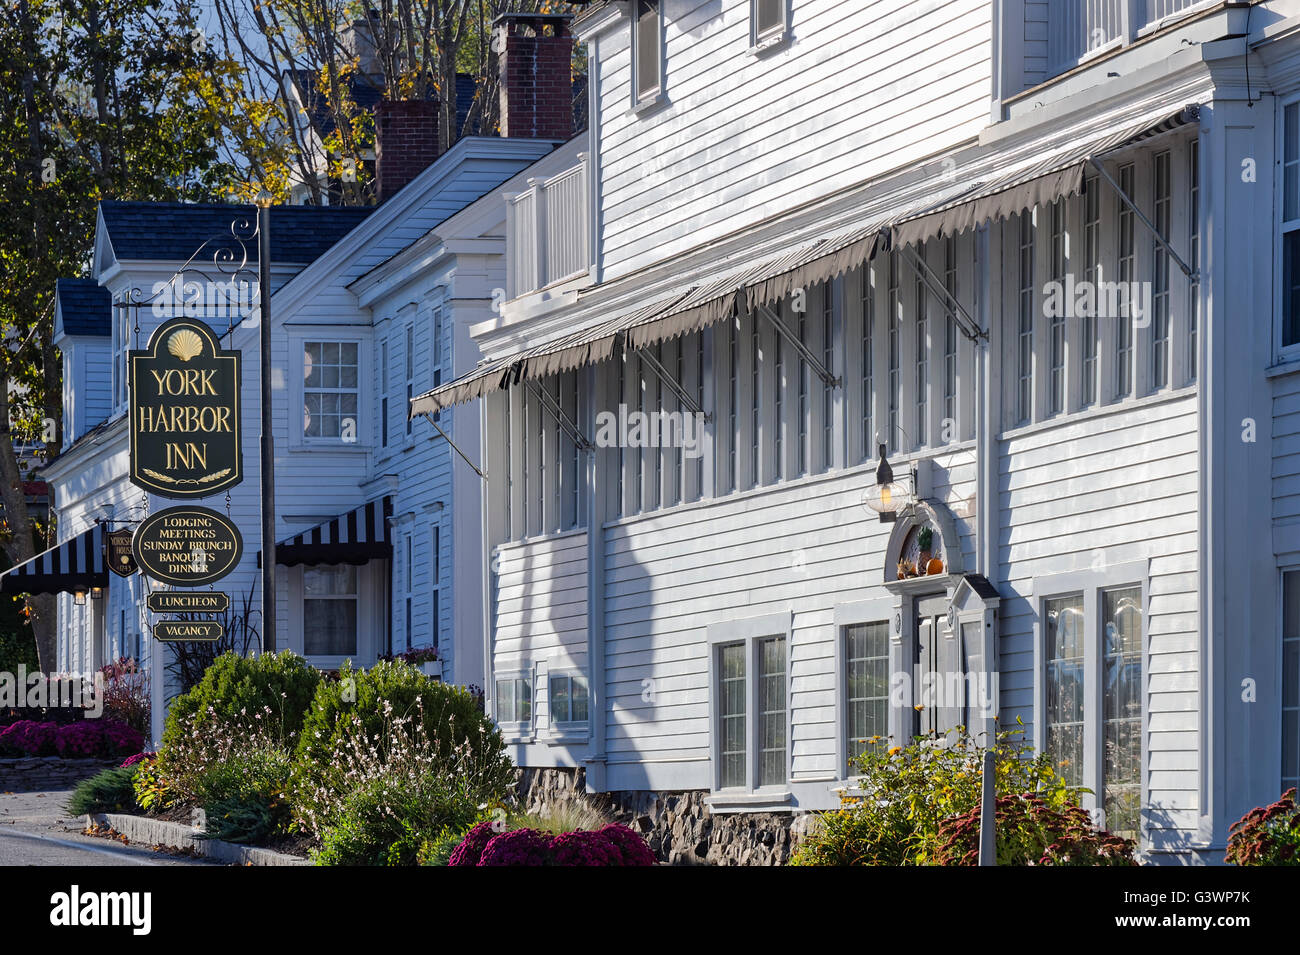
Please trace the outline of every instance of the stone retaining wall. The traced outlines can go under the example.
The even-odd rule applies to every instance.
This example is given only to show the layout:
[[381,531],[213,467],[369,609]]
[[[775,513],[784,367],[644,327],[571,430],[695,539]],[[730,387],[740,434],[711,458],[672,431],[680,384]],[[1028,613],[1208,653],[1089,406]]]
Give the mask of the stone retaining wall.
[[0,792],[34,792],[72,789],[79,781],[92,777],[105,769],[120,766],[124,758],[120,757],[108,759],[67,759],[56,757],[22,757],[18,758],[0,758]]
[[516,793],[523,810],[535,813],[570,802],[585,802],[603,809],[619,821],[642,833],[659,860],[674,865],[783,865],[806,832],[814,816],[804,812],[772,813],[714,813],[705,803],[706,791],[662,792],[635,791],[585,794],[585,769],[519,769]]

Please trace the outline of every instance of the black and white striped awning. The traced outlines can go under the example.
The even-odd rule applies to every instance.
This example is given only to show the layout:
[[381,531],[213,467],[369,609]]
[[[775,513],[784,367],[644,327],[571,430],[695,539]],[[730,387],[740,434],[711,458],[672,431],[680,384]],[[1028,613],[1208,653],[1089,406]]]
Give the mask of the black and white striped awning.
[[108,574],[103,557],[103,529],[98,523],[88,530],[40,554],[0,575],[0,593],[13,594],[41,594],[88,590],[93,587],[108,587]]
[[296,565],[341,564],[362,565],[374,559],[391,559],[392,547],[389,519],[392,515],[392,501],[390,497],[375,500],[277,544],[275,554],[277,564],[292,566]]

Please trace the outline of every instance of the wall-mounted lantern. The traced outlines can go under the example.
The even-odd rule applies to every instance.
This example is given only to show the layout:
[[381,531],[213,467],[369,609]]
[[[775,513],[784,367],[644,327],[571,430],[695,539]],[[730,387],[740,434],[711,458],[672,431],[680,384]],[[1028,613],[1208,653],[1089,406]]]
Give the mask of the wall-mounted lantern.
[[896,521],[898,512],[907,508],[912,502],[912,483],[910,473],[907,480],[901,481],[895,480],[893,471],[887,460],[887,447],[882,442],[879,446],[880,461],[876,474],[876,483],[865,491],[863,499],[863,506],[879,515],[881,523],[891,523]]

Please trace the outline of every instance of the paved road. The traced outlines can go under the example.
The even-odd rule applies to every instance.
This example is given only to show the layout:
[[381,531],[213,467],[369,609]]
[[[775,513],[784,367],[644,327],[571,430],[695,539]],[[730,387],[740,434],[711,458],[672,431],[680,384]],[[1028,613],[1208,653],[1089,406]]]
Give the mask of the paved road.
[[109,839],[84,835],[80,830],[81,822],[66,815],[65,808],[70,790],[34,793],[0,793],[0,866],[100,866],[213,865],[209,861],[153,851],[145,847],[126,846]]

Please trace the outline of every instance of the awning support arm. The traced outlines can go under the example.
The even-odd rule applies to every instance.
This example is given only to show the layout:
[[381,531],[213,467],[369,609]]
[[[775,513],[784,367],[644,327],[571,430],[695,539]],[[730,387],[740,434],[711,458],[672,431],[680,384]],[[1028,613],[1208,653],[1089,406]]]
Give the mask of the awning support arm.
[[796,335],[788,328],[780,317],[766,305],[759,305],[757,311],[765,316],[773,325],[777,332],[791,344],[799,354],[804,362],[830,387],[837,387],[841,384],[841,380],[833,375]]
[[710,421],[710,415],[706,414],[696,401],[686,390],[664,367],[648,349],[642,349],[635,352],[636,356],[652,370],[658,379],[674,393],[681,404],[694,414],[703,416],[705,421]]
[[445,439],[452,448],[465,462],[482,480],[487,481],[488,477],[486,473],[473,463],[440,426],[431,414],[425,412],[424,416],[429,422],[441,437]]
[[590,450],[595,446],[588,440],[578,427],[569,417],[553,396],[543,388],[534,380],[529,379],[526,384],[551,413],[555,419],[574,441],[580,450]]
[[933,295],[940,300],[946,311],[957,321],[957,326],[965,337],[976,343],[982,340],[987,340],[987,334],[970,315],[912,246],[907,246],[904,250],[904,258]]
[[1154,238],[1188,278],[1194,281],[1198,274],[1188,265],[1149,219],[1106,171],[1101,161],[1096,157],[1091,157],[1089,161],[1101,177],[1115,192],[1120,199],[1151,233]]

